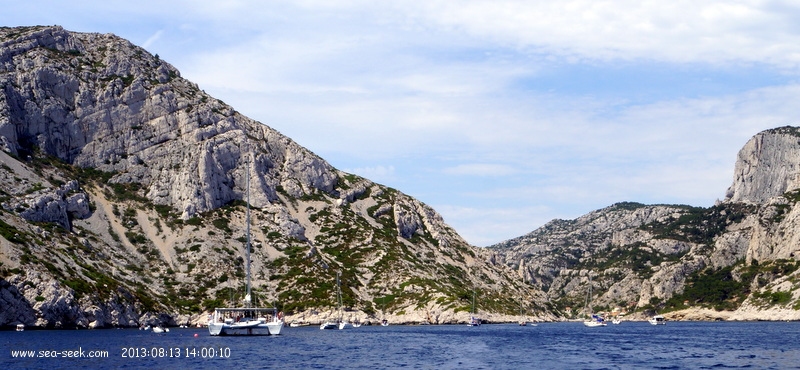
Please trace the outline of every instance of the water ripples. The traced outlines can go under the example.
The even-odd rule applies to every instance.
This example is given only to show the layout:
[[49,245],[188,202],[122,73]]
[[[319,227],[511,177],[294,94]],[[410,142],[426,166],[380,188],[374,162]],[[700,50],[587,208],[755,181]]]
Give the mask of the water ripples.
[[[757,322],[749,323],[707,323],[671,322],[665,326],[654,326],[641,322],[626,322],[601,328],[587,328],[579,323],[543,323],[536,326],[501,325],[463,326],[365,326],[343,330],[320,330],[316,327],[286,328],[281,336],[273,337],[210,337],[203,329],[174,329],[168,334],[156,334],[135,330],[50,331],[0,332],[0,346],[7,352],[0,357],[1,368],[48,368],[59,367],[92,368],[140,368],[145,367],[210,368],[331,369],[518,369],[525,368],[548,369],[725,369],[729,368],[776,369],[800,368],[800,323]],[[121,358],[122,347],[200,348],[209,346],[230,348],[231,358]],[[111,356],[106,359],[11,359],[10,350],[72,350],[78,347],[87,350],[108,350]]]

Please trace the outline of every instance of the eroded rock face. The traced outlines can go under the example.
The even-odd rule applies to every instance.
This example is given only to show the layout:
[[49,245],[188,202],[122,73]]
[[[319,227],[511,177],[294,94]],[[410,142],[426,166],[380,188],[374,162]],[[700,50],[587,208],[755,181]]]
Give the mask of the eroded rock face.
[[0,279],[0,324],[5,325],[15,325],[17,324],[32,325],[36,324],[36,312],[25,298],[19,291],[16,286],[10,283],[4,279]]
[[70,218],[77,218],[82,219],[89,216],[91,212],[87,195],[81,191],[77,181],[73,180],[57,188],[40,190],[20,198],[13,198],[9,201],[3,203],[3,208],[9,211],[15,211],[26,220],[36,222],[52,222],[61,226],[65,229],[70,230]]
[[[88,327],[127,326],[203,319],[200,302],[220,298],[219,290],[242,282],[245,232],[244,202],[247,193],[253,213],[253,278],[274,302],[285,292],[311,310],[327,303],[316,291],[316,302],[305,302],[323,278],[328,283],[332,269],[356,269],[354,294],[366,311],[383,287],[399,286],[410,279],[425,282],[412,292],[420,299],[435,290],[453,313],[459,307],[453,292],[461,283],[499,291],[523,289],[508,283],[510,270],[496,264],[494,255],[469,246],[432,208],[398,191],[340,171],[275,130],[242,115],[183,78],[173,66],[115,35],[71,32],[57,27],[0,28],[0,186],[3,191],[3,236],[0,240],[0,269],[20,273],[3,293],[13,312],[0,317],[0,326],[16,320],[47,327]],[[412,311],[426,302],[409,302],[408,315],[420,315]],[[61,226],[67,231],[50,229],[50,222]]]
[[[39,149],[70,164],[118,173],[111,182],[138,182],[148,188],[147,195],[154,203],[174,206],[184,218],[225,205],[245,193],[244,170],[252,173],[251,198],[256,206],[264,206],[275,199],[278,185],[291,196],[298,197],[318,191],[332,193],[339,175],[328,163],[270,128],[241,115],[228,106],[202,92],[195,84],[183,79],[174,67],[125,40],[110,34],[72,33],[58,27],[42,27],[3,33],[0,38],[0,142],[7,153],[18,155]],[[51,220],[63,207],[42,199],[38,207],[47,209],[41,218]],[[81,203],[81,199],[70,199],[69,204]]]
[[733,183],[726,193],[726,201],[733,202],[744,202],[760,204],[767,202],[770,198],[781,195],[786,192],[800,187],[800,130],[793,127],[783,127],[761,132],[750,139],[739,152],[735,166]]

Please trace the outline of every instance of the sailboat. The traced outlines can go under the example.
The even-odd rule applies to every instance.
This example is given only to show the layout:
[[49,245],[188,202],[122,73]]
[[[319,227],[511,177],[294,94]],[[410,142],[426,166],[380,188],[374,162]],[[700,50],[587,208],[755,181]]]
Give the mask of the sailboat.
[[337,299],[339,316],[336,321],[327,321],[321,324],[320,327],[321,330],[330,329],[337,329],[342,330],[346,328],[347,322],[343,321],[342,306],[342,300],[340,284],[340,272],[337,272],[336,278],[337,290]]
[[585,326],[590,327],[596,327],[607,326],[607,325],[603,317],[592,313],[591,304],[592,293],[591,272],[589,275],[589,283],[585,309],[586,312],[588,312],[589,319],[583,322]]
[[238,335],[279,335],[284,324],[276,308],[261,308],[253,307],[251,296],[250,249],[251,245],[250,234],[250,188],[249,165],[246,174],[247,201],[246,210],[246,275],[246,294],[244,298],[243,307],[229,308],[216,308],[209,320],[208,327],[210,335],[215,336]]
[[472,315],[467,325],[470,326],[480,326],[481,324],[481,320],[479,317],[475,316],[475,293],[473,290],[472,310]]
[[[528,321],[524,311],[523,300],[522,294],[520,294],[520,317],[519,326],[526,326],[528,325]],[[524,287],[525,283],[524,275],[522,281]],[[531,323],[531,326],[535,326],[538,324],[534,323]]]
[[384,296],[383,302],[381,310],[382,313],[381,326],[389,326],[388,320],[385,318],[386,302],[388,300],[388,296]]

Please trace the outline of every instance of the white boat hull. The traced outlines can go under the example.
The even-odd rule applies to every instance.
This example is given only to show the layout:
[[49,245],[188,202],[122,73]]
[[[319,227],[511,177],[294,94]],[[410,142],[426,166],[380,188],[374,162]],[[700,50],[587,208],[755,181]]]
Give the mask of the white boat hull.
[[261,313],[274,312],[274,309],[252,308],[218,308],[215,312],[209,319],[208,327],[210,335],[215,336],[261,335],[279,335],[285,323],[280,319],[280,315],[275,315],[270,318],[266,317],[252,318],[241,321],[237,321],[225,315],[232,316],[240,312],[255,313]]
[[584,325],[588,327],[597,327],[606,326],[608,325],[604,322],[592,321],[583,321]]
[[338,324],[334,322],[325,322],[320,325],[320,329],[323,330],[329,330],[336,329],[338,328]]
[[335,329],[342,330],[346,328],[348,324],[347,322],[325,322],[320,325],[320,329],[323,330],[328,330]]
[[259,335],[279,335],[283,326],[283,322],[271,322],[267,323],[261,323],[254,325],[233,325],[222,323],[215,323],[209,324],[209,334],[213,336],[236,336]]

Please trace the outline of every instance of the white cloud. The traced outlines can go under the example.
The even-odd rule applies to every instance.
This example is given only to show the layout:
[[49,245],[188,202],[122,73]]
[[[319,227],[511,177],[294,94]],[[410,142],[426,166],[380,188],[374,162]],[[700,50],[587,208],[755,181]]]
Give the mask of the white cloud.
[[588,60],[635,59],[640,58],[684,62],[734,63],[747,62],[765,63],[795,69],[800,61],[800,45],[796,41],[799,32],[795,21],[800,13],[800,5],[787,2],[739,1],[734,3],[725,0],[709,1],[675,0],[669,1],[608,0],[538,1],[516,0],[487,0],[466,2],[428,1],[407,6],[404,10],[425,22],[438,25],[453,32],[466,32],[491,42],[514,46],[536,53]]

